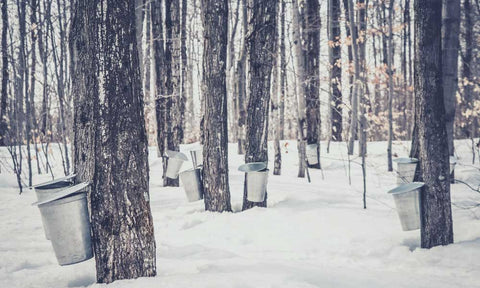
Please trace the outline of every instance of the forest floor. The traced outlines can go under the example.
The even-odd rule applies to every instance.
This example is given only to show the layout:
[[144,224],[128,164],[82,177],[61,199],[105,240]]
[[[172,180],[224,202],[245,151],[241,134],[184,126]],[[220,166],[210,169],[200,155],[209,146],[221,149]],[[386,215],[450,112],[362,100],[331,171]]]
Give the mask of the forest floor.
[[[241,213],[244,175],[236,169],[243,163],[243,156],[237,155],[236,144],[229,145],[230,185],[233,213],[206,213],[202,201],[188,203],[183,188],[162,188],[161,160],[156,157],[155,148],[150,150],[150,169],[151,206],[154,220],[157,251],[157,277],[113,282],[109,287],[220,287],[224,288],[309,287],[480,287],[480,194],[461,184],[452,184],[452,203],[455,244],[426,250],[419,248],[420,231],[402,232],[393,200],[387,191],[396,186],[394,172],[386,172],[386,142],[369,143],[367,165],[367,209],[363,209],[362,196],[362,175],[358,157],[351,166],[351,185],[349,185],[347,154],[345,143],[332,143],[329,155],[322,145],[322,170],[310,170],[312,182],[296,177],[298,168],[296,141],[284,141],[282,145],[282,176],[269,175],[268,194],[268,208],[255,208]],[[58,266],[50,241],[45,239],[38,209],[30,204],[36,201],[35,193],[28,189],[19,196],[14,175],[4,166],[8,158],[8,151],[1,151],[4,158],[0,183],[0,287],[106,287],[95,283],[95,263],[93,259],[71,266]],[[456,146],[460,163],[455,169],[457,178],[477,188],[480,183],[480,164],[472,164],[470,141],[457,141]],[[409,142],[395,142],[392,150],[399,157],[408,155]],[[61,176],[61,161],[59,155],[52,155],[56,158],[57,176]],[[35,176],[35,184],[49,179],[48,175]],[[273,172],[273,160],[270,167]]]

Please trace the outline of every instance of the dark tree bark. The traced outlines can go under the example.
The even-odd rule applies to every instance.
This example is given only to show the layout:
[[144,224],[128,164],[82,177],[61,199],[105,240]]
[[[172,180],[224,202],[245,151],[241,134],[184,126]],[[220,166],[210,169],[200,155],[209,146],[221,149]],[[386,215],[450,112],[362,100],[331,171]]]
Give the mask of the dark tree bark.
[[394,87],[394,83],[393,79],[394,75],[393,64],[394,59],[393,34],[393,28],[394,0],[391,0],[389,5],[388,30],[389,31],[388,38],[388,58],[387,63],[388,71],[387,69],[388,77],[388,122],[389,126],[388,131],[387,157],[388,171],[393,171],[392,156],[392,142],[394,137],[393,130],[393,109]]
[[157,131],[156,131],[158,151],[163,160],[163,178],[165,179],[166,166],[167,162],[164,156],[166,149],[166,114],[166,106],[167,98],[163,97],[166,90],[165,83],[165,59],[164,38],[162,10],[162,0],[153,0],[150,5],[153,45],[152,49],[155,73],[155,90],[154,94],[155,104],[156,125]]
[[[464,41],[465,49],[463,53],[462,61],[463,94],[462,101],[464,104],[463,110],[473,110],[474,108],[473,101],[474,103],[473,89],[473,85],[467,82],[472,81],[473,50],[474,44],[473,19],[473,8],[470,0],[463,0],[463,8],[465,17],[464,21]],[[467,138],[472,138],[476,137],[475,124],[475,119],[467,119],[469,118],[463,120],[467,122],[463,130],[463,136]]]
[[306,50],[305,73],[306,86],[305,84],[307,126],[307,144],[317,144],[317,151],[318,163],[313,165],[308,166],[312,168],[320,168],[320,133],[321,129],[320,108],[320,97],[319,93],[320,79],[319,73],[320,51],[320,12],[318,0],[306,0],[306,43],[307,41]]
[[281,1],[280,30],[280,75],[280,88],[279,111],[279,138],[284,141],[285,137],[285,110],[286,88],[286,75],[287,71],[286,52],[285,28],[285,24],[286,4],[284,0]]
[[[460,24],[460,0],[444,0],[443,7],[442,51],[443,57],[443,86],[445,110],[445,119],[449,150],[449,155],[454,156],[454,128],[456,104],[456,94],[458,87],[458,58],[460,46],[459,44]],[[454,174],[451,174],[452,181],[454,181]]]
[[329,0],[328,5],[328,26],[329,48],[330,79],[331,107],[331,140],[336,141],[342,141],[343,124],[342,111],[343,111],[341,79],[342,74],[341,59],[341,43],[340,14],[341,12],[339,0]]
[[[138,54],[136,41],[134,0],[105,0],[96,1],[78,0],[75,5],[74,22],[71,38],[74,42],[75,82],[79,89],[74,89],[76,102],[75,111],[76,116],[75,147],[76,171],[80,179],[94,182],[89,197],[91,204],[92,241],[94,246],[97,271],[97,283],[110,283],[116,280],[152,276],[156,274],[154,230],[149,201],[149,180],[148,155]],[[86,155],[81,154],[86,149]],[[98,36],[102,30],[102,37]]]
[[206,108],[204,118],[204,145],[203,152],[204,158],[203,181],[205,204],[205,209],[209,211],[223,212],[224,211],[231,211],[230,196],[228,176],[228,150],[226,69],[227,57],[228,25],[228,1],[202,0],[203,7],[204,41],[203,68],[203,83]]
[[[269,111],[271,74],[274,62],[274,54],[276,43],[276,0],[266,0],[264,1],[249,1],[249,7],[251,7],[249,22],[251,26],[248,46],[249,64],[249,91],[247,123],[246,151],[245,162],[268,162],[268,148],[267,144],[268,132],[268,115]],[[263,202],[251,202],[247,200],[247,179],[245,176],[243,204],[242,211],[256,206],[263,207],[267,207],[267,194]]]
[[441,39],[442,17],[442,7],[437,0],[425,0],[423,1],[415,1],[414,6],[415,16],[415,84],[415,112],[416,138],[418,138],[418,146],[421,175],[421,179],[425,184],[421,197],[421,247],[426,248],[453,243],[452,217],[451,212],[449,163],[448,142],[446,133],[442,75],[442,48]]
[[[183,132],[181,129],[181,125],[183,117],[180,110],[181,94],[181,53],[180,0],[165,0],[165,17],[166,39],[165,54],[166,88],[166,100],[165,109],[166,149],[174,151],[179,151],[179,147],[180,143],[183,139]],[[179,186],[179,180],[164,177],[164,186]]]
[[7,34],[9,25],[8,24],[8,17],[7,0],[2,0],[2,5],[1,9],[2,13],[2,29],[1,42],[2,64],[2,78],[1,87],[0,110],[0,146],[6,146],[6,138],[8,129],[7,118],[7,103],[8,95],[7,93],[9,77],[8,64],[8,57]]
[[[32,172],[30,143],[31,143],[31,110],[29,95],[29,73],[27,57],[27,46],[26,39],[27,41],[26,22],[26,0],[17,0],[18,13],[19,29],[19,70],[22,84],[20,93],[22,94],[22,98],[25,104],[24,124],[23,122],[22,125],[25,124],[25,135],[27,155],[28,179],[28,185],[32,187]],[[23,142],[23,139],[20,140]]]

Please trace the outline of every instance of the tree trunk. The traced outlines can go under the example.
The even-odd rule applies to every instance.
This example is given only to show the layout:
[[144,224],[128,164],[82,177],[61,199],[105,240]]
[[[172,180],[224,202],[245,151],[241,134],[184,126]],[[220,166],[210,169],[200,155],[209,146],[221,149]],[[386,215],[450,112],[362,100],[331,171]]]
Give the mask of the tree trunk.
[[415,17],[415,108],[415,113],[417,131],[416,135],[419,145],[419,154],[421,177],[425,185],[421,194],[421,247],[426,248],[453,243],[452,215],[451,215],[449,162],[448,143],[444,118],[445,112],[442,81],[442,48],[441,39],[442,17],[442,9],[437,0],[414,1]]
[[179,134],[178,138],[180,143],[184,142],[185,138],[186,127],[187,117],[191,117],[188,115],[186,115],[186,106],[187,98],[193,97],[193,95],[187,95],[187,73],[188,65],[187,52],[186,41],[187,11],[187,0],[182,0],[181,5],[180,17],[181,17],[180,37],[181,71],[180,70],[181,76],[180,99],[179,105],[180,123],[178,123]]
[[31,119],[32,138],[35,152],[35,156],[37,167],[37,173],[42,174],[38,152],[37,138],[38,128],[36,116],[35,105],[36,67],[37,58],[36,57],[37,31],[37,12],[38,2],[35,0],[30,0],[31,13],[30,18],[30,25],[35,28],[30,30],[31,38],[31,60],[30,83],[30,88],[29,99],[31,110],[30,121]]
[[[443,55],[443,86],[444,98],[446,130],[448,139],[449,153],[450,157],[454,155],[454,128],[456,104],[456,94],[458,87],[458,55],[460,47],[459,43],[460,25],[460,0],[444,0],[443,7],[442,51]],[[452,182],[455,176],[452,174]]]
[[[472,73],[474,40],[473,23],[473,15],[471,0],[463,0],[463,9],[465,14],[464,33],[464,39],[465,51],[463,52],[462,63],[462,82],[463,94],[462,101],[464,104],[463,110],[470,114],[474,108],[473,85],[469,82],[473,81]],[[473,124],[475,120],[472,116],[466,116],[463,120],[465,124],[462,135],[467,138],[471,138],[475,137],[474,125]]]
[[247,37],[248,27],[247,4],[247,0],[243,0],[242,19],[243,28],[242,29],[242,48],[239,59],[237,65],[237,70],[236,74],[237,80],[237,89],[238,93],[237,98],[237,104],[239,117],[238,120],[237,136],[238,146],[238,154],[242,155],[245,154],[245,130],[246,116],[247,86]]
[[[281,169],[282,163],[281,159],[280,136],[280,131],[281,127],[280,125],[279,104],[280,100],[279,89],[279,63],[280,46],[278,42],[279,37],[278,36],[278,29],[275,30],[276,38],[276,49],[274,53],[274,63],[272,73],[272,84],[271,92],[272,90],[271,101],[271,110],[272,114],[271,118],[274,126],[273,132],[274,152],[274,168],[273,175],[281,175]],[[279,13],[280,5],[277,5],[277,22]]]
[[[183,131],[181,131],[182,115],[180,115],[181,87],[181,62],[180,7],[180,0],[165,0],[165,16],[166,38],[165,60],[166,80],[166,96],[167,98],[165,107],[166,113],[165,121],[166,133],[166,149],[174,151],[179,151],[179,146],[183,136]],[[179,186],[179,180],[164,177],[164,186]]]
[[287,68],[286,57],[286,53],[285,42],[286,44],[285,35],[285,18],[286,10],[285,6],[286,6],[285,0],[281,0],[281,13],[280,18],[281,24],[280,22],[281,27],[280,38],[280,89],[279,112],[279,138],[284,141],[285,137],[285,112],[286,90],[286,78]]
[[[101,3],[94,1],[78,0],[75,5],[74,22],[71,39],[75,42],[75,75],[74,84],[80,88],[74,90],[76,102],[75,148],[77,156],[86,151],[88,157],[76,157],[76,172],[80,180],[93,181],[90,195],[91,207],[92,240],[94,247],[97,272],[97,283],[110,283],[116,280],[152,276],[156,275],[155,243],[152,217],[148,200],[149,194],[149,180],[148,155],[139,64],[135,31],[135,18],[134,1],[128,0],[105,1]],[[99,31],[103,31],[103,37],[98,37]]]
[[352,41],[351,45],[353,52],[354,77],[353,86],[353,91],[351,99],[351,119],[349,135],[348,150],[348,155],[353,155],[354,148],[354,144],[357,136],[358,120],[359,85],[360,77],[360,70],[358,42],[358,30],[354,15],[354,9],[353,0],[347,0],[348,4],[349,21]]
[[166,103],[168,99],[164,97],[166,89],[165,84],[165,78],[166,74],[165,69],[165,61],[164,38],[162,16],[162,0],[153,0],[150,7],[153,44],[153,55],[155,79],[154,100],[155,98],[156,131],[157,143],[159,156],[162,157],[163,163],[163,178],[165,182],[166,167],[167,163],[166,158],[164,157],[166,149],[166,124],[167,118]]
[[295,67],[295,80],[296,84],[294,87],[297,100],[298,122],[297,142],[299,158],[299,166],[298,177],[303,178],[305,177],[306,162],[305,149],[306,129],[306,109],[305,90],[304,86],[305,80],[305,61],[302,49],[301,19],[298,0],[292,0],[293,28],[294,33],[293,37],[296,64]]
[[210,211],[222,212],[225,211],[231,211],[230,196],[228,176],[228,140],[227,117],[227,97],[226,76],[228,25],[228,4],[227,0],[220,1],[208,0],[203,0],[204,47],[203,62],[203,83],[206,108],[204,118],[204,144],[203,153],[204,157],[203,180],[205,204],[205,210]]
[[9,77],[8,64],[8,57],[7,34],[9,25],[8,24],[8,17],[7,0],[2,0],[2,5],[1,9],[2,13],[2,31],[1,42],[2,64],[2,80],[1,85],[0,112],[0,146],[6,146],[7,144],[6,138],[8,130],[7,117],[7,100],[8,95],[7,93]]
[[342,84],[341,80],[342,74],[341,59],[341,42],[340,17],[340,0],[329,0],[328,5],[328,26],[329,48],[330,79],[331,107],[331,140],[336,141],[342,141],[343,124],[342,111],[343,113],[342,92]]
[[388,134],[387,157],[388,171],[393,171],[392,158],[392,143],[394,135],[393,134],[393,110],[394,84],[393,79],[394,75],[393,66],[394,55],[393,42],[393,17],[394,11],[393,7],[394,3],[394,0],[390,0],[389,10],[388,27],[389,31],[388,42],[388,85],[389,89],[388,100]]
[[[249,22],[252,26],[248,44],[249,66],[249,88],[247,124],[247,134],[245,162],[268,162],[268,147],[267,143],[268,133],[268,108],[270,100],[270,89],[271,73],[274,61],[274,55],[270,52],[275,51],[276,41],[276,0],[267,0],[263,1],[249,1],[250,7],[252,8]],[[263,202],[251,202],[247,200],[247,176],[245,178],[243,204],[242,211],[256,206],[263,207],[267,207],[267,194]]]
[[306,26],[306,46],[305,78],[306,82],[305,86],[307,122],[307,144],[317,144],[317,164],[311,165],[308,167],[320,169],[320,135],[321,131],[320,106],[320,78],[319,74],[320,50],[320,12],[318,0],[307,0],[306,3]]

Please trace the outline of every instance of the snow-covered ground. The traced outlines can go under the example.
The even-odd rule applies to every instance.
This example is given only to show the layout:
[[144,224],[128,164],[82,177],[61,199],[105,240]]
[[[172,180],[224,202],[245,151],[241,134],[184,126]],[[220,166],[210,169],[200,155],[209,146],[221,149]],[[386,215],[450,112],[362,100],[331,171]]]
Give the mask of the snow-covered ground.
[[[429,287],[480,287],[480,206],[480,195],[461,184],[452,184],[452,195],[455,244],[426,250],[419,248],[420,231],[402,232],[392,197],[385,192],[395,186],[395,174],[386,172],[386,142],[369,143],[367,165],[367,209],[363,210],[361,169],[356,158],[352,164],[351,187],[349,182],[345,143],[332,143],[329,154],[326,153],[326,144],[322,146],[322,163],[324,170],[310,170],[312,182],[296,177],[298,167],[295,141],[282,142],[283,162],[282,176],[270,175],[268,187],[268,209],[256,208],[241,213],[244,174],[236,170],[244,158],[236,153],[236,145],[230,144],[230,185],[233,213],[205,213],[202,201],[188,203],[182,188],[163,188],[161,184],[161,160],[156,158],[155,148],[150,150],[151,181],[151,205],[154,219],[157,248],[157,277],[113,282],[112,287],[239,287]],[[38,209],[30,204],[37,201],[33,191],[28,190],[19,196],[14,175],[3,166],[0,181],[0,287],[103,287],[95,283],[95,264],[93,259],[79,264],[61,267],[57,263],[50,242],[45,239]],[[477,187],[480,183],[480,167],[478,163],[471,167],[471,149],[468,141],[456,142],[460,165],[456,166],[456,177]],[[397,156],[406,156],[410,144],[398,142],[393,147]],[[60,160],[57,154],[56,176],[61,176]],[[36,183],[48,180],[48,176],[35,176]],[[7,151],[0,151],[5,158]]]

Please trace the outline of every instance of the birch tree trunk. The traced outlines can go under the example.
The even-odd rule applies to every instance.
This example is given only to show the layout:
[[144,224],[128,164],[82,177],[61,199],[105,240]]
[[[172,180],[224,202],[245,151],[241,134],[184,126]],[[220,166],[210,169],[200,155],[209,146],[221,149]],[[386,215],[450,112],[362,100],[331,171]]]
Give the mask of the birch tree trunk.
[[202,0],[203,7],[204,41],[203,68],[203,84],[206,108],[204,118],[204,145],[203,151],[204,159],[203,178],[205,209],[209,211],[221,212],[226,211],[231,211],[230,196],[228,176],[228,140],[227,117],[227,98],[226,75],[228,28],[228,4],[227,0],[218,1],[212,0]]
[[[271,106],[272,118],[274,127],[273,131],[274,141],[274,168],[273,175],[281,175],[281,168],[282,164],[280,142],[280,136],[281,130],[280,121],[279,104],[280,100],[279,85],[279,66],[278,64],[280,48],[278,41],[280,37],[278,37],[278,29],[275,29],[276,39],[276,49],[274,53],[274,61],[272,73],[272,85]],[[278,20],[280,5],[277,5],[277,23]]]
[[354,13],[354,9],[353,0],[347,0],[348,2],[349,23],[351,34],[353,57],[354,73],[353,90],[351,102],[351,119],[349,135],[348,150],[348,155],[353,155],[354,148],[354,144],[357,136],[358,120],[358,106],[360,74],[360,70],[358,42],[358,33],[357,24],[355,20]]
[[246,113],[247,89],[247,43],[248,23],[247,0],[243,0],[242,5],[243,6],[242,13],[242,46],[239,59],[237,65],[237,69],[236,74],[237,80],[236,82],[238,95],[237,96],[237,105],[239,117],[238,118],[237,138],[238,144],[238,154],[242,155],[245,154],[245,135]]
[[[268,133],[268,108],[270,100],[270,89],[271,73],[274,62],[274,55],[270,52],[275,51],[276,41],[276,0],[266,0],[264,1],[248,1],[251,8],[249,22],[252,26],[248,45],[249,67],[249,91],[248,104],[246,149],[245,162],[268,162],[268,147],[267,143]],[[247,177],[245,176],[243,203],[242,211],[256,206],[263,207],[267,207],[267,194],[263,202],[251,202],[247,200]]]
[[30,24],[32,28],[30,32],[31,38],[31,60],[30,81],[30,85],[29,102],[31,109],[30,118],[32,138],[33,143],[35,152],[35,158],[37,166],[37,173],[42,174],[40,166],[40,161],[38,153],[37,136],[38,132],[38,128],[35,107],[35,97],[36,75],[36,66],[37,60],[36,56],[37,32],[37,12],[38,2],[35,0],[30,0],[30,6],[31,10],[30,19]]
[[[79,89],[73,89],[76,101],[75,112],[75,153],[81,157],[75,157],[75,169],[80,181],[94,181],[89,196],[91,204],[92,241],[94,246],[98,283],[110,283],[116,280],[154,276],[156,272],[154,231],[149,202],[149,178],[148,155],[139,64],[135,31],[135,19],[134,0],[102,0],[98,1],[78,0],[75,5],[71,39],[74,43],[74,52],[75,71],[74,84]],[[103,31],[102,37],[98,37],[99,31]]]
[[306,162],[305,147],[305,141],[307,132],[306,129],[306,109],[305,90],[304,86],[305,80],[305,73],[304,69],[305,65],[304,57],[302,49],[301,19],[298,0],[292,0],[292,19],[293,17],[292,25],[294,46],[295,58],[296,62],[295,71],[296,84],[294,88],[297,100],[298,122],[297,142],[299,158],[299,166],[298,177],[303,178],[305,177]]
[[415,1],[414,5],[415,17],[415,108],[415,123],[417,130],[415,137],[418,137],[421,179],[425,184],[421,197],[421,247],[426,248],[453,243],[453,236],[450,191],[449,158],[448,143],[444,118],[445,111],[443,95],[442,74],[442,46],[441,42],[442,14],[442,8],[438,0],[426,0],[422,1]]

